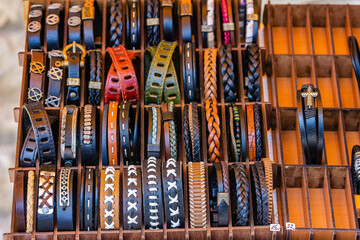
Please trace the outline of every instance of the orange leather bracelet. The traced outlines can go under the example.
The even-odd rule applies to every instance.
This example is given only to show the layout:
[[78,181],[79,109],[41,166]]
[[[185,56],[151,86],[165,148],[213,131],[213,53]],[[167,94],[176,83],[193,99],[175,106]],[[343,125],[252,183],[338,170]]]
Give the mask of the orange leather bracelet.
[[249,105],[246,107],[247,115],[247,122],[248,130],[247,128],[248,136],[248,147],[249,151],[248,152],[249,160],[251,161],[255,161],[256,157],[256,144],[255,129],[254,114],[253,105]]
[[109,161],[108,162],[110,166],[117,165],[118,165],[118,120],[117,122],[118,116],[118,102],[112,102],[109,104],[108,117],[108,157]]

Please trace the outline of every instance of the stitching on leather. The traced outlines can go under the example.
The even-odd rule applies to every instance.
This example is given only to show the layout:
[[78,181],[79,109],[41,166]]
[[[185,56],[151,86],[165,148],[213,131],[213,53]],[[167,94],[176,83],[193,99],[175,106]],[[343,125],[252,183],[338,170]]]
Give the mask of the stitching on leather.
[[114,197],[115,199],[115,189],[114,187],[116,183],[115,182],[115,169],[112,167],[107,167],[105,171],[105,180],[104,191],[107,195],[104,195],[105,199],[103,203],[107,206],[104,209],[104,219],[105,229],[109,230],[111,229],[115,229],[115,222],[114,218],[115,216],[114,212],[115,210],[112,205],[115,204]]
[[130,165],[127,170],[127,177],[128,175],[127,182],[127,188],[128,186],[127,193],[127,198],[130,200],[126,201],[126,202],[128,214],[126,220],[127,218],[127,224],[132,225],[137,225],[139,220],[136,212],[141,211],[141,206],[138,206],[138,202],[133,199],[136,198],[138,193],[138,189],[136,188],[138,185],[137,178],[131,177],[133,176],[137,176],[137,173],[136,168],[134,165]]
[[176,179],[180,173],[177,173],[176,164],[176,160],[172,158],[171,158],[167,160],[166,165],[166,177],[170,179],[168,180],[167,180],[165,185],[164,188],[165,188],[169,191],[169,195],[164,197],[168,202],[169,207],[168,211],[170,212],[169,215],[170,216],[171,228],[178,228],[180,225],[180,220],[179,216],[180,214],[179,209],[180,211],[179,204],[179,196],[178,192],[179,190],[177,187],[177,181]]
[[159,212],[159,204],[163,204],[161,203],[160,203],[157,195],[156,194],[162,190],[157,187],[159,187],[156,181],[157,181],[156,170],[157,172],[156,165],[156,161],[157,161],[155,157],[149,157],[147,161],[147,183],[149,186],[149,191],[150,193],[148,197],[149,201],[149,206],[150,220],[149,225],[150,223],[150,228],[148,229],[159,229],[160,222],[159,221],[159,214],[163,214]]

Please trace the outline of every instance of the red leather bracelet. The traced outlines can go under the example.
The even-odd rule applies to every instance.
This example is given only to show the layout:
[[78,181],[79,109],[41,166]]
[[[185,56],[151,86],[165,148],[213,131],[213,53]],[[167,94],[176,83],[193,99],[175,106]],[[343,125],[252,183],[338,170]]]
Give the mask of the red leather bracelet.
[[[221,4],[222,20],[223,24],[225,23],[229,23],[228,8],[227,4],[227,0],[221,0]],[[231,40],[230,33],[229,31],[224,31],[224,44],[226,45],[231,44]]]
[[105,89],[105,104],[106,104],[112,101],[121,102],[121,96],[123,100],[131,102],[132,104],[136,104],[140,97],[138,81],[136,76],[134,66],[133,68],[132,60],[136,57],[137,53],[128,53],[126,49],[121,45],[113,48],[107,48],[107,51],[112,59],[113,62],[108,73]]

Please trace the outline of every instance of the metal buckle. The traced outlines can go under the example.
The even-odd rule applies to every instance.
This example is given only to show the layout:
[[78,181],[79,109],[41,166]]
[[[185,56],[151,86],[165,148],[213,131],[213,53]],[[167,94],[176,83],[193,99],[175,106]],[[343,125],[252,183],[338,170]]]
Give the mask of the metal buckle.
[[80,67],[84,67],[85,65],[85,60],[86,52],[85,48],[81,45],[75,42],[75,41],[71,44],[68,44],[63,50],[64,59],[63,63],[63,67],[67,68],[69,63],[68,60],[68,53],[67,53],[72,47],[72,52],[75,54],[77,50],[80,50],[82,54],[81,53],[80,62]]

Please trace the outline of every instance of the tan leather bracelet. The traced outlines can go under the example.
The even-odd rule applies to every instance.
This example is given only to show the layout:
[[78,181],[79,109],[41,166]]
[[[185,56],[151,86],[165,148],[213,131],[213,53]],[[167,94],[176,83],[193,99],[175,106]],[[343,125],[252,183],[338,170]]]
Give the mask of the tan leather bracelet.
[[26,232],[32,232],[33,230],[33,220],[34,208],[35,192],[35,188],[34,190],[35,184],[35,175],[34,171],[29,171],[28,173],[27,184],[27,188],[26,207]]
[[246,107],[247,115],[247,122],[248,130],[247,128],[248,136],[248,147],[249,151],[248,152],[249,160],[251,161],[255,161],[256,159],[256,146],[255,127],[255,123],[253,105],[249,105]]
[[204,56],[204,86],[205,100],[208,99],[213,98],[217,99],[217,72],[216,67],[217,67],[216,63],[217,57],[217,49],[209,48],[210,49],[205,49]]
[[207,126],[208,130],[208,153],[209,157],[208,161],[211,162],[220,161],[221,154],[220,151],[220,138],[221,134],[220,125],[220,119],[218,115],[217,102],[215,98],[211,98],[213,99],[207,99],[205,102]]
[[117,118],[118,120],[118,102],[111,102],[110,104],[109,102],[108,119],[108,160],[109,166],[118,165],[118,123]]
[[273,207],[273,177],[272,164],[269,158],[263,158],[262,161],[264,166],[266,183],[268,196],[268,223],[271,224]]

